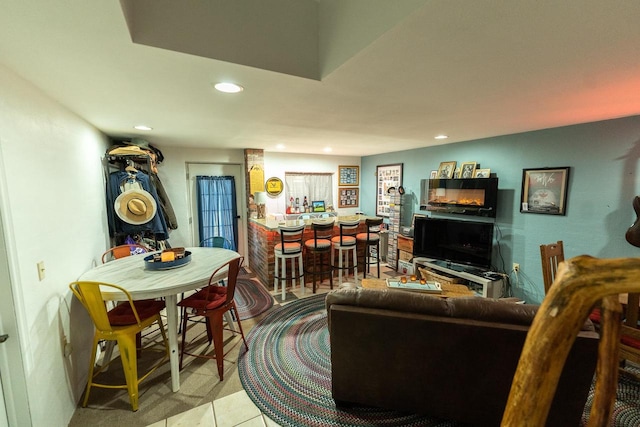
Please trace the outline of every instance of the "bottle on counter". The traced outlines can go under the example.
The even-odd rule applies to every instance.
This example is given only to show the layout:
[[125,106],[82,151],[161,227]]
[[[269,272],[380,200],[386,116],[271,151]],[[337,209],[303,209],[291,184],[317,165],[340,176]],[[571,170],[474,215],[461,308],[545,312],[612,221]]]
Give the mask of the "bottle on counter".
[[309,211],[309,207],[308,203],[307,196],[304,196],[303,205],[303,212],[308,213]]

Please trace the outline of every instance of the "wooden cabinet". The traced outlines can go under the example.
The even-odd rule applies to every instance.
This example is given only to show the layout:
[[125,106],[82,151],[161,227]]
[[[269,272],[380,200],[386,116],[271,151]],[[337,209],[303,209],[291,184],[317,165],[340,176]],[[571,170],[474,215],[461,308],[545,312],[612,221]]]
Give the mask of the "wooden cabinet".
[[413,257],[413,239],[399,234],[397,236],[397,250],[398,268],[395,270],[403,273],[414,274],[415,272],[412,267],[411,261]]
[[413,239],[409,237],[404,236],[400,234],[399,233],[397,237],[398,241],[397,243],[398,247],[398,250],[404,251],[409,253],[412,254],[413,252]]

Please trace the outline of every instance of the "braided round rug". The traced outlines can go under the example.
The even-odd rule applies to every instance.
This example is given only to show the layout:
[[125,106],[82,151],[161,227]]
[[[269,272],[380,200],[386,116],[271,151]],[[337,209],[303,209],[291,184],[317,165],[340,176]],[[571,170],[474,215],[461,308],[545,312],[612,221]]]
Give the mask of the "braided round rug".
[[[640,426],[640,382],[630,374],[620,373],[614,406],[610,419],[609,426],[614,427],[635,427]],[[592,385],[586,402],[581,425],[586,426],[589,419],[589,415],[593,402],[595,387],[595,381]],[[635,375],[636,377],[640,375],[640,369],[628,366],[625,370]]]
[[[238,362],[239,375],[242,385],[254,403],[268,416],[282,426],[458,426],[453,422],[373,408],[351,408],[347,411],[337,409],[331,395],[331,379],[330,348],[323,294],[292,302],[268,314],[251,330],[247,337],[249,352],[241,351]],[[628,375],[621,375],[610,426],[623,427],[640,427],[640,382]],[[593,385],[587,400],[581,425],[586,426],[593,399],[594,390]],[[635,375],[640,375],[640,369],[629,368]]]
[[455,426],[456,424],[432,418],[373,408],[355,407],[344,410],[337,409],[331,395],[331,378],[330,349],[326,310],[324,305],[325,295],[317,295],[289,303],[270,313],[255,326],[246,337],[249,347],[249,352],[241,351],[238,361],[239,374],[242,385],[254,403],[268,416],[282,426],[298,427],[303,426]]
[[266,288],[256,279],[243,278],[239,277],[237,280],[235,293],[234,297],[238,311],[240,319],[243,320],[258,316],[272,307],[274,302],[273,298]]

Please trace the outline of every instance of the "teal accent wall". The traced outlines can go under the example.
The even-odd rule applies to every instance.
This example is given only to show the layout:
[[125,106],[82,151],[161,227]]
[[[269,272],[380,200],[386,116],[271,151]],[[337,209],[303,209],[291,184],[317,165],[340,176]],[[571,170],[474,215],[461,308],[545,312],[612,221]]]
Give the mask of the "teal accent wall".
[[[602,258],[633,257],[640,256],[640,249],[627,243],[623,235],[636,218],[632,205],[633,198],[640,193],[639,169],[640,151],[640,115],[625,118],[543,130],[363,157],[361,164],[361,209],[368,214],[375,214],[376,165],[403,163],[403,185],[406,191],[403,224],[409,225],[412,213],[431,214],[419,210],[420,180],[424,179],[444,161],[456,161],[459,166],[462,162],[475,161],[483,168],[489,168],[499,179],[499,189],[493,257],[494,269],[510,274],[512,294],[530,303],[540,303],[544,295],[539,246],[562,239],[566,258],[585,254]],[[520,213],[520,204],[523,169],[530,168],[571,166],[565,216]],[[521,264],[518,276],[510,270],[513,262]],[[457,219],[478,219],[461,215],[447,215]]]

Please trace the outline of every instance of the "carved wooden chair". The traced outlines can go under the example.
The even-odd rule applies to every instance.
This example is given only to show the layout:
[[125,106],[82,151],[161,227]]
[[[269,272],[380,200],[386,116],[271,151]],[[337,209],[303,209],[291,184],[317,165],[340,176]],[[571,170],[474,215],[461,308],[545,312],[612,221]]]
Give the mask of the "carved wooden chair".
[[[541,305],[527,336],[514,378],[501,425],[505,426],[544,426],[563,366],[578,332],[596,304],[601,303],[602,316],[594,398],[587,426],[608,426],[616,396],[619,357],[621,348],[622,311],[619,294],[640,293],[640,258],[598,259],[587,256],[580,256],[566,261],[559,265],[556,277]],[[627,306],[634,304],[629,300]]]
[[540,245],[540,248],[545,295],[547,293],[557,273],[559,264],[564,261],[563,241],[556,241],[558,242],[545,245]]

